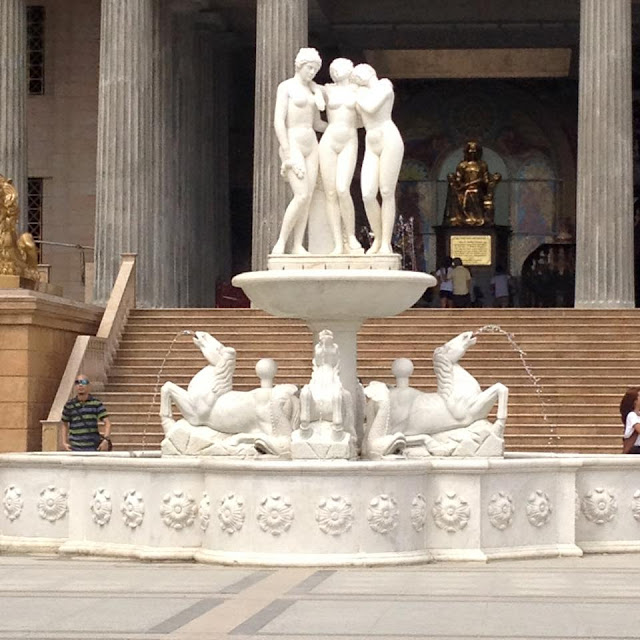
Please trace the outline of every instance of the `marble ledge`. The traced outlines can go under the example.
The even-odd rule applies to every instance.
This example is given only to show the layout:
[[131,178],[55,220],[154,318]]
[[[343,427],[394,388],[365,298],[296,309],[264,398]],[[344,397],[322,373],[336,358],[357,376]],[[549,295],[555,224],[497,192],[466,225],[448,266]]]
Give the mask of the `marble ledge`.
[[269,255],[267,265],[269,271],[288,270],[315,270],[332,269],[355,270],[401,270],[401,258],[398,254],[386,255],[332,255],[326,254],[288,255]]

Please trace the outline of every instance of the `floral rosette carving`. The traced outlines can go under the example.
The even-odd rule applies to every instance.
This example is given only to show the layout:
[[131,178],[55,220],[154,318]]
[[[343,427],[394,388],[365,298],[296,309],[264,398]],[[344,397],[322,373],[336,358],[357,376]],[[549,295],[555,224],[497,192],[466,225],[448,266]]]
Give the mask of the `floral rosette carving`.
[[354,520],[353,511],[351,502],[340,496],[330,496],[332,497],[322,499],[317,506],[315,517],[319,527],[322,532],[329,535],[335,536],[343,534],[351,528]]
[[181,530],[188,526],[191,526],[195,520],[197,513],[197,507],[194,498],[186,492],[176,490],[165,495],[163,499],[163,503],[161,507],[161,516],[166,526],[176,530]]
[[5,516],[11,521],[16,520],[20,515],[23,509],[24,503],[21,490],[13,484],[7,487],[4,492],[3,504]]
[[633,495],[631,507],[633,516],[636,521],[640,521],[640,490],[636,490]]
[[531,525],[537,527],[541,527],[549,522],[552,512],[551,502],[548,495],[543,490],[536,490],[528,497],[526,509],[527,518]]
[[505,492],[499,492],[492,497],[487,508],[489,520],[492,526],[499,530],[504,530],[511,525],[515,509],[513,503],[511,496]]
[[396,528],[398,523],[399,513],[396,500],[391,496],[385,494],[381,494],[370,501],[367,513],[367,518],[370,528],[374,531],[380,534],[386,534]]
[[[218,517],[221,529],[231,535],[241,530],[244,524],[246,515],[243,498],[232,493],[228,493],[221,501],[218,511]],[[290,522],[283,530],[283,531],[288,529]],[[279,532],[272,535],[279,535]],[[273,520],[277,519],[276,515]]]
[[208,528],[210,523],[211,513],[211,500],[208,493],[204,492],[201,500],[198,507],[199,520],[200,524],[200,528],[205,532]]
[[140,493],[133,489],[125,494],[120,510],[125,524],[132,529],[137,528],[142,523],[145,512],[145,508],[144,501]]
[[67,513],[68,507],[67,493],[64,489],[59,489],[51,485],[41,491],[37,506],[38,513],[41,518],[49,521],[54,522],[63,517]]
[[112,513],[112,503],[110,493],[103,488],[99,488],[94,491],[92,499],[90,503],[90,508],[94,522],[102,527],[110,521]]
[[436,500],[432,512],[435,523],[439,528],[451,533],[460,531],[466,527],[470,518],[470,508],[467,502],[463,500],[454,492],[447,492]]
[[269,533],[274,536],[278,536],[290,529],[294,516],[294,512],[289,499],[276,494],[263,499],[258,509],[257,518],[260,526],[262,530]]
[[585,495],[582,501],[582,511],[586,519],[596,524],[602,524],[612,521],[617,512],[617,502],[613,494],[609,491],[603,488],[597,488]]
[[426,500],[422,494],[417,494],[412,502],[411,509],[411,523],[413,528],[417,531],[422,531],[426,523],[427,513],[427,504]]

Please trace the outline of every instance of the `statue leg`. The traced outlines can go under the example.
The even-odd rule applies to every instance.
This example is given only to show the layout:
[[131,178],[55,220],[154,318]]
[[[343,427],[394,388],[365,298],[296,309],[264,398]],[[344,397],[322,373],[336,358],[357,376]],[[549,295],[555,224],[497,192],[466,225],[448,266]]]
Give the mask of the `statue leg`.
[[366,253],[369,254],[374,254],[378,253],[381,243],[382,226],[381,215],[381,208],[377,198],[379,186],[379,159],[377,155],[371,151],[367,150],[364,157],[361,172],[361,191],[366,214],[374,236],[374,240],[371,246]]
[[305,159],[306,165],[305,175],[303,179],[304,187],[304,192],[301,196],[301,202],[299,215],[293,226],[291,253],[295,255],[304,255],[309,253],[304,247],[303,243],[308,221],[311,200],[316,184],[318,174],[319,162],[319,157],[317,145]]
[[404,147],[400,138],[399,143],[385,148],[380,157],[380,192],[382,201],[381,214],[381,245],[379,253],[384,254],[393,254],[391,242],[396,215],[395,191],[402,163]]
[[363,249],[355,236],[355,212],[353,200],[351,196],[350,188],[354,173],[357,156],[357,137],[354,136],[346,145],[338,157],[336,184],[342,224],[346,237],[348,248],[351,252]]
[[[278,239],[272,250],[272,255],[281,255],[285,253],[286,245],[287,241],[297,227],[302,217],[303,219],[303,225],[306,226],[306,221],[305,208],[307,215],[309,207],[311,196],[307,187],[307,174],[300,178],[296,175],[293,169],[287,170],[287,178],[293,193],[293,198],[289,203],[285,212]],[[297,166],[305,167],[305,159],[301,152],[297,149],[291,148],[291,160]]]
[[321,144],[319,150],[321,175],[326,198],[326,212],[333,240],[334,246],[331,254],[342,254],[342,233],[340,217],[340,207],[338,199],[337,186],[337,161],[338,157],[328,144],[324,145]]
[[200,420],[186,390],[170,382],[166,382],[161,388],[160,401],[160,417],[164,419],[172,419],[172,412],[171,407],[173,401],[184,418],[191,424],[195,426],[200,425]]

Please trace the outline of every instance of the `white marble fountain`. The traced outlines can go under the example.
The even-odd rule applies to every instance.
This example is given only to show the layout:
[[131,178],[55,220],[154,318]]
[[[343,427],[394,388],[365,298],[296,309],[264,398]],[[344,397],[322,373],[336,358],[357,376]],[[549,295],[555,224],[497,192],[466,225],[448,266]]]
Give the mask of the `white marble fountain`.
[[[395,210],[394,192],[403,153],[402,139],[391,119],[393,92],[390,81],[378,79],[371,67],[339,59],[330,65],[333,83],[320,88],[312,81],[321,63],[315,50],[302,49],[296,60],[296,74],[278,88],[275,125],[281,148],[282,172],[294,192],[266,271],[239,275],[234,280],[258,307],[278,316],[303,318],[314,333],[311,381],[301,389],[291,384],[273,384],[277,363],[266,358],[256,363],[257,387],[248,393],[233,390],[236,351],[202,330],[191,337],[206,361],[186,390],[167,382],[161,391],[162,454],[0,454],[0,551],[33,551],[265,565],[364,565],[565,555],[593,552],[637,551],[640,547],[640,476],[633,456],[503,455],[509,390],[498,382],[484,391],[459,362],[480,336],[470,331],[453,337],[432,354],[438,387],[429,394],[411,387],[412,362],[402,357],[393,362],[394,386],[373,381],[363,389],[357,378],[357,330],[365,318],[391,316],[409,308],[435,280],[430,275],[403,271],[390,246]],[[362,193],[374,240],[366,255],[354,235],[353,204],[348,194],[357,152],[357,126],[366,128],[366,148],[361,177]],[[311,255],[303,246],[309,214]],[[317,183],[323,186],[323,198],[317,197]],[[318,145],[315,130],[325,131]],[[326,107],[328,124],[319,119]],[[487,419],[495,405],[495,421]],[[183,417],[174,419],[174,406]]]

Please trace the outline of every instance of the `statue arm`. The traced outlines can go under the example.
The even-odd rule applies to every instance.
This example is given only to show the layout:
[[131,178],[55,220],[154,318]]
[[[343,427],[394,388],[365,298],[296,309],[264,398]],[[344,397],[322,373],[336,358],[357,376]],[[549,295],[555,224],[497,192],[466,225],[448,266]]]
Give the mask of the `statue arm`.
[[374,87],[363,87],[359,89],[358,96],[358,103],[361,109],[367,113],[372,114],[378,110],[393,92],[393,87],[391,83],[388,79],[383,79],[378,81]]
[[288,102],[289,98],[288,93],[287,81],[280,83],[277,90],[274,118],[274,128],[281,149],[284,156],[288,158],[290,151],[289,147],[288,132],[286,122],[288,107]]

